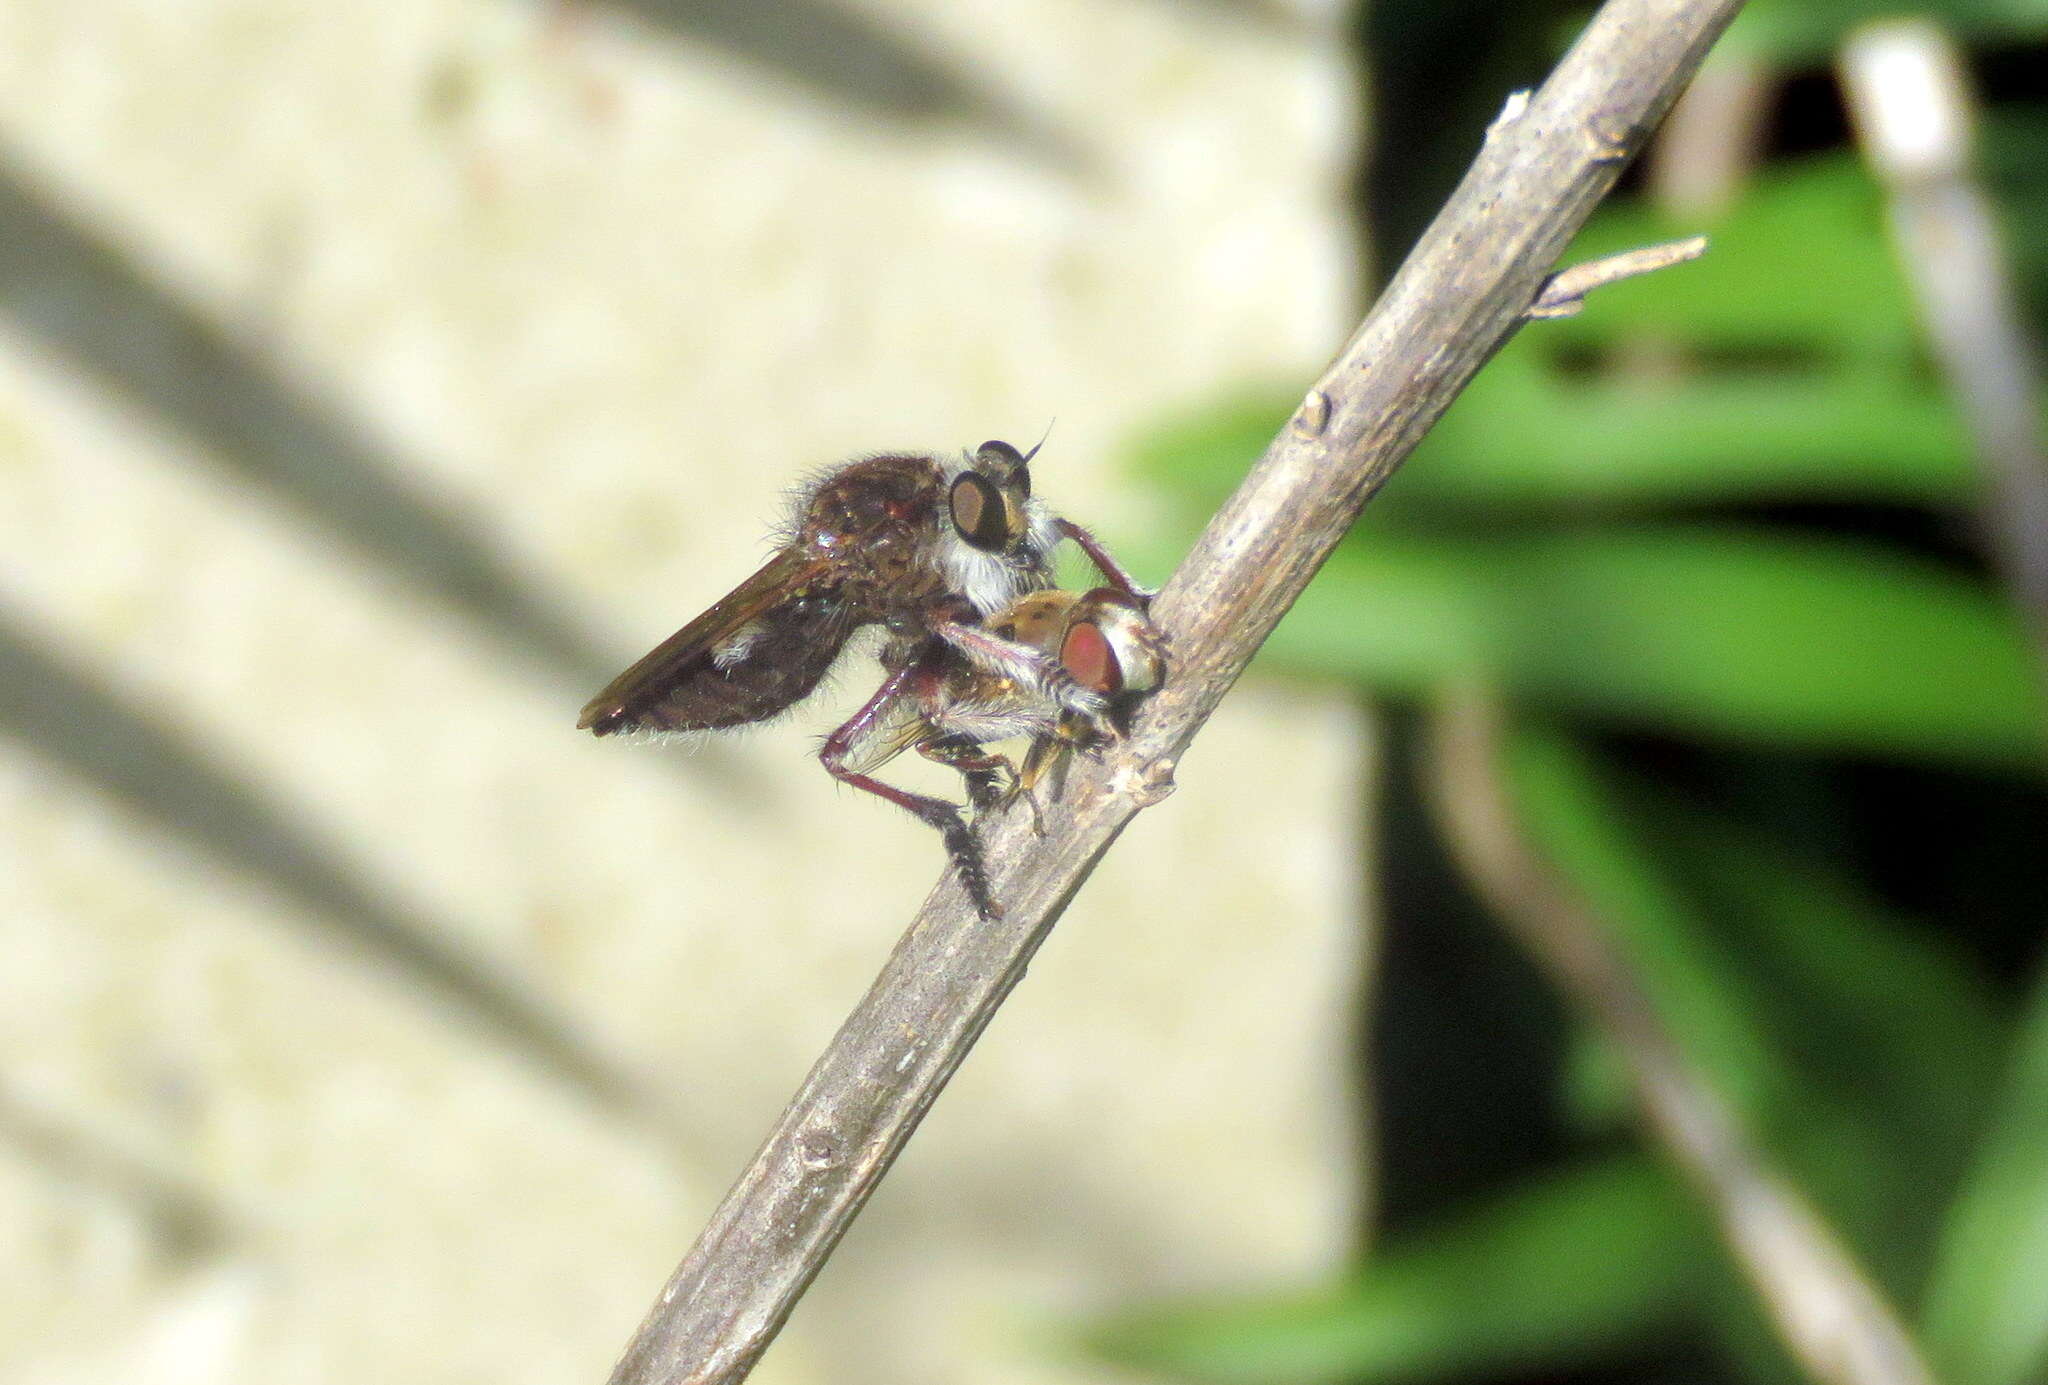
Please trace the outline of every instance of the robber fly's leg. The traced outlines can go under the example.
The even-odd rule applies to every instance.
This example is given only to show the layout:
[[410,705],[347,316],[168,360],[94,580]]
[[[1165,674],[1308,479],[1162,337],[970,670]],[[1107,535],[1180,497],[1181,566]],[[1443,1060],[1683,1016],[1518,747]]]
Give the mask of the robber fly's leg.
[[1110,585],[1142,606],[1148,604],[1156,593],[1138,586],[1132,577],[1091,533],[1070,520],[1060,518],[1055,521],[1058,532],[1078,545]]
[[1029,687],[1039,688],[1064,707],[1094,717],[1107,708],[1107,699],[1077,681],[1055,657],[1025,644],[1001,638],[982,627],[948,619],[936,619],[929,624],[933,634],[963,654],[980,669]]
[[1001,806],[1014,796],[1019,777],[1016,768],[1007,757],[989,752],[979,743],[960,737],[946,737],[918,744],[917,750],[927,758],[955,769],[964,777],[969,801],[979,813]]
[[883,723],[922,666],[922,660],[890,673],[876,693],[846,722],[827,737],[818,758],[832,777],[897,805],[940,833],[949,857],[983,919],[996,919],[1002,912],[993,897],[979,846],[956,804],[906,791],[849,768],[847,758],[862,741]]

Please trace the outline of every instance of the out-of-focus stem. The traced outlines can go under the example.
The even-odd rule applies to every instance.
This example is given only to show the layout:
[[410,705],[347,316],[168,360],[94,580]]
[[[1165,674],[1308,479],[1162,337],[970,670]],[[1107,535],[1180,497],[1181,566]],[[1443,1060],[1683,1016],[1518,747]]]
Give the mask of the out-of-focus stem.
[[1840,72],[1864,152],[1888,192],[1894,237],[1936,358],[1954,393],[1986,479],[1981,515],[1998,564],[2029,625],[2044,676],[2048,678],[2048,466],[2037,405],[2040,375],[2033,346],[2024,330],[1990,202],[1971,173],[1974,114],[1961,56],[1943,31],[1929,20],[1903,20],[1868,26],[1852,35],[1841,53]]
[[1646,188],[1656,204],[1676,221],[1697,221],[1720,214],[1740,194],[1756,163],[1775,86],[1773,71],[1759,54],[1735,48],[1717,50],[1676,104],[1646,155]]
[[1441,831],[1463,869],[1503,922],[1581,1011],[1594,1019],[1624,1058],[1644,1122],[1712,1210],[1727,1244],[1795,1358],[1823,1385],[1935,1385],[1897,1316],[1797,1190],[1778,1174],[1710,1084],[1691,1066],[1656,1012],[1646,988],[1592,909],[1533,847],[1503,779],[1503,714],[1497,696],[1461,690],[1444,696],[1430,715],[1429,790]]

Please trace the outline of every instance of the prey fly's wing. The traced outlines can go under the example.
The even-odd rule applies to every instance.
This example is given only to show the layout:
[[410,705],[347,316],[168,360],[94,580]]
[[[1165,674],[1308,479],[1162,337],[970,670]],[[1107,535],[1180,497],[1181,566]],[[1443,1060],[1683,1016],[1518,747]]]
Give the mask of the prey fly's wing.
[[799,550],[778,551],[758,572],[619,675],[583,709],[577,726],[601,736],[634,730],[683,731],[716,729],[760,721],[785,710],[809,694],[828,671],[857,623],[856,614],[831,585],[828,566]]
[[940,734],[925,718],[914,699],[906,697],[890,708],[883,721],[858,739],[850,748],[844,766],[856,774],[872,774],[907,750],[939,738]]

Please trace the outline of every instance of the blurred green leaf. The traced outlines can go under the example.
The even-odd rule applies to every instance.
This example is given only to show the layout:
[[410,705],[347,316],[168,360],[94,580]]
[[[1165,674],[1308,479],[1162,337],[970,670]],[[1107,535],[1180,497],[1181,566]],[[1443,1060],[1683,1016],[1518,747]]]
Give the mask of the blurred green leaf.
[[2037,106],[2023,109],[2002,107],[1986,113],[1981,164],[2001,223],[2003,249],[2012,264],[2022,293],[2038,320],[2048,319],[2048,162],[2040,153],[2048,144],[2048,109]]
[[[1960,1137],[1986,1120],[1991,1087],[2006,1036],[2002,1011],[1985,980],[1940,940],[1889,910],[1858,883],[1817,860],[1802,858],[1760,831],[1643,783],[1635,783],[1621,809],[1706,923],[1722,932],[1736,957],[1753,1012],[1783,1039],[1788,1058],[1855,1098],[1874,1126],[1892,1131],[1924,1188],[1953,1187],[1970,1145]],[[1578,1025],[1563,1076],[1568,1101],[1590,1128],[1610,1128],[1629,1108],[1625,1075],[1615,1051],[1596,1030]]]
[[[1267,666],[1344,679],[1383,693],[1418,694],[1450,678],[1484,678],[1512,693],[1629,724],[1739,741],[1989,767],[2033,775],[2041,768],[2043,709],[2026,646],[2013,616],[1977,582],[1866,547],[1734,529],[1670,526],[1604,530],[1587,534],[1451,541],[1372,533],[1356,535],[1340,549],[1267,644]],[[1154,552],[1139,570],[1165,571],[1171,560]]]
[[1352,1285],[1266,1301],[1137,1313],[1105,1324],[1089,1340],[1100,1353],[1125,1365],[1218,1382],[1372,1381],[1417,1380],[1512,1366],[1519,1370],[1589,1361],[1647,1337],[1685,1315],[1708,1239],[1687,1197],[1664,1170],[1638,1155],[1561,1170],[1494,1201],[1384,1247]]
[[2011,1385],[2048,1380],[2048,970],[2039,978],[1999,1097],[1997,1117],[1952,1208],[1926,1298],[1925,1333],[1937,1375],[1949,1385]]
[[1723,932],[1741,958],[1755,1013],[1780,1036],[1789,1058],[1869,1111],[1873,1124],[1889,1132],[1899,1155],[1922,1168],[1921,1187],[1950,1187],[1962,1169],[1968,1145],[1957,1137],[1982,1126],[2005,1035],[2001,1009],[1985,981],[1936,935],[1898,917],[1865,889],[1823,862],[1801,858],[1760,832],[1642,785],[1628,795],[1628,812],[1706,919]]
[[[1960,506],[1970,498],[1971,469],[1955,412],[1921,367],[1918,335],[1887,239],[1880,194],[1853,160],[1838,155],[1767,174],[1714,231],[1713,248],[1703,260],[1603,289],[1580,317],[1531,325],[1483,371],[1424,443],[1383,503],[1395,508],[1436,504],[1462,509],[1675,504],[1783,499],[1866,500]],[[1139,472],[1205,512],[1221,501],[1286,420],[1297,390],[1249,390],[1162,428],[1135,448]],[[1565,259],[1593,258],[1692,231],[1640,206],[1620,204],[1602,211]],[[1635,369],[1646,345],[1674,355],[1673,372]]]
[[[1421,445],[1377,505],[1393,511],[1434,504],[1472,511],[1513,508],[1611,507],[1760,500],[1870,500],[1954,505],[1967,501],[1971,476],[1953,411],[1924,386],[1862,373],[1839,372],[1808,378],[1737,378],[1709,376],[1677,384],[1571,380],[1542,363],[1542,351],[1527,333],[1484,370]],[[1288,417],[1295,399],[1249,394],[1177,421],[1134,448],[1135,470],[1193,510],[1212,511],[1231,492]]]
[[1978,1127],[1997,1036],[1995,1012],[1985,988],[1958,961],[1885,914],[1850,885],[1731,824],[1635,781],[1615,783],[1584,752],[1560,735],[1524,729],[1511,739],[1510,778],[1529,832],[1609,927],[1688,1062],[1736,1109],[1758,1145],[1831,1221],[1895,1296],[1917,1289],[1933,1228],[1929,1209],[1955,1181],[1962,1135]]
[[1702,259],[1600,289],[1577,317],[1535,324],[1525,331],[1558,346],[1605,342],[1652,333],[1705,347],[1760,346],[1803,349],[1807,370],[1834,363],[1896,367],[1913,361],[1918,341],[1910,298],[1888,239],[1882,194],[1856,158],[1829,153],[1767,168],[1721,218],[1709,222],[1681,221],[1640,199],[1617,200],[1604,206],[1562,258],[1568,264],[1704,231],[1711,241]]
[[1962,1174],[1970,1134],[1984,1123],[2004,1024],[1988,984],[1949,950],[1820,861],[1807,861],[1759,832],[1633,778],[1577,802],[1580,813],[1611,813],[1607,829],[1631,841],[1638,871],[1655,875],[1676,905],[1633,927],[1615,924],[1663,979],[1666,994],[1712,992],[1754,1035],[1734,1051],[1766,1054],[1770,1069],[1744,1073],[1756,1097],[1750,1116],[1811,1194],[1836,1218],[1892,1292],[1905,1300],[1920,1288],[1942,1204]]
[[1602,1031],[1582,1016],[1573,1015],[1562,1056],[1558,1083],[1561,1102],[1574,1132],[1583,1135],[1604,1134],[1633,1124],[1634,1100],[1627,1068],[1620,1053],[1607,1039]]
[[1879,372],[1835,370],[1807,375],[1709,373],[1674,382],[1636,381],[1612,374],[1574,380],[1542,362],[1543,350],[1527,332],[1480,375],[1423,442],[1388,496],[1396,505],[1449,504],[1465,511],[1505,508],[1615,507],[1769,500],[1851,500],[1953,505],[1968,500],[1971,475],[1954,411],[1928,387]]
[[[1755,1013],[1741,955],[1700,926],[1684,896],[1649,859],[1641,842],[1624,824],[1626,814],[1585,753],[1562,735],[1521,727],[1511,738],[1505,767],[1520,816],[1537,849],[1567,877],[1622,948],[1668,1030],[1690,1063],[1755,1131],[1774,1111],[1799,1110],[1809,1132],[1828,1126],[1831,1143],[1843,1132],[1842,1103],[1808,1090]],[[1851,1149],[1850,1156],[1863,1163],[1869,1154]]]

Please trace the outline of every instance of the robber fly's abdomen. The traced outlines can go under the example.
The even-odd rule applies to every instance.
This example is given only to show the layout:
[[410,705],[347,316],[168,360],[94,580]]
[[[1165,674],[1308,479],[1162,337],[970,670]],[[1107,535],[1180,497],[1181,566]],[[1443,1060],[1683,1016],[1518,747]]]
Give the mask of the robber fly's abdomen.
[[631,666],[585,707],[579,725],[601,736],[636,730],[671,731],[710,730],[757,722],[782,712],[807,696],[826,674],[859,621],[859,614],[836,596],[817,567],[800,554],[785,550],[728,596]]
[[813,692],[838,656],[849,636],[842,610],[826,603],[796,602],[765,614],[741,630],[734,645],[715,648],[678,673],[658,698],[624,710],[614,726],[592,725],[599,736],[618,730],[686,731],[719,729],[763,721],[792,707]]

